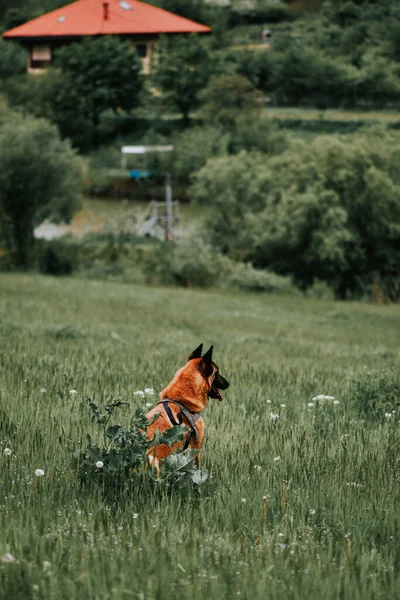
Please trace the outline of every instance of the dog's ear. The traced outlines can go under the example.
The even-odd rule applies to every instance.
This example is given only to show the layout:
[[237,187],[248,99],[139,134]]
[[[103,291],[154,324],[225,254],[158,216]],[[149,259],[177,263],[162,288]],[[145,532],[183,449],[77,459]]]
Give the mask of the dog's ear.
[[203,355],[202,359],[207,363],[211,363],[212,361],[213,345],[212,345],[207,352]]
[[204,354],[199,364],[199,369],[203,376],[207,378],[213,373],[212,354],[213,350],[213,346],[211,346],[209,350]]
[[187,360],[189,361],[196,358],[200,358],[201,356],[203,344],[201,343],[189,356]]

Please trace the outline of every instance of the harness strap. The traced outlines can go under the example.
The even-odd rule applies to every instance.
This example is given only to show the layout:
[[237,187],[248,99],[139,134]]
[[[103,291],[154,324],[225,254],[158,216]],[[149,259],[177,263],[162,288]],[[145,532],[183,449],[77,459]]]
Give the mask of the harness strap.
[[[168,417],[172,425],[182,425],[183,415],[186,418],[191,428],[186,438],[183,450],[186,450],[189,445],[191,439],[194,434],[195,438],[195,442],[198,443],[199,442],[199,438],[196,426],[195,424],[201,416],[200,413],[191,411],[180,402],[167,399],[160,401],[163,406]],[[180,409],[180,410],[177,416],[179,421],[177,422],[168,404],[170,403],[177,405]]]

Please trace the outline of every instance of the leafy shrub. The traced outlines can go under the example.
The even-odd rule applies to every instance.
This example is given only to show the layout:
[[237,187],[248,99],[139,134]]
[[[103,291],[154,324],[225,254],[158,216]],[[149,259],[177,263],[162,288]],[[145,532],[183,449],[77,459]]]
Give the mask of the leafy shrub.
[[259,109],[262,105],[263,100],[262,96],[249,79],[241,75],[232,74],[234,75],[227,74],[214,77],[210,80],[208,86],[199,93],[199,99],[201,103],[200,116],[205,122],[221,124],[227,126],[232,126],[239,115],[244,114]]
[[182,238],[174,243],[168,242],[161,242],[153,244],[142,250],[139,262],[148,283],[176,284],[185,287],[205,287],[218,286],[224,278],[223,261],[222,257],[200,238]]
[[224,266],[222,257],[208,244],[200,238],[191,237],[180,240],[176,245],[172,255],[171,268],[172,276],[177,283],[185,287],[212,287],[220,285],[224,278]]
[[53,240],[41,243],[37,253],[38,255],[38,263],[40,272],[44,274],[60,276],[61,275],[69,275],[78,268],[78,250],[75,244],[70,241],[60,240]]
[[250,263],[232,263],[232,273],[226,278],[227,285],[248,291],[267,292],[272,292],[299,293],[291,282],[290,278],[280,276],[272,272],[258,269],[255,269]]
[[372,373],[366,372],[359,376],[353,379],[351,392],[353,401],[356,409],[366,420],[381,420],[389,419],[399,418],[400,401],[400,375],[397,369],[393,369],[378,373]]
[[20,45],[0,38],[0,78],[4,79],[24,72],[26,68],[26,52]]
[[257,119],[246,116],[241,116],[236,120],[236,124],[232,132],[232,140],[230,146],[233,153],[236,153],[242,150],[251,151],[258,151],[267,154],[280,154],[287,147],[287,136],[278,126],[274,121],[263,113]]
[[[90,434],[86,434],[87,446],[74,452],[74,468],[81,485],[89,489],[98,488],[104,492],[113,494],[140,485],[142,490],[145,483],[150,487],[156,483],[167,487],[172,485],[181,489],[186,489],[194,484],[198,485],[205,482],[208,476],[207,471],[197,469],[194,460],[196,452],[188,452],[176,451],[161,463],[159,475],[148,464],[148,452],[154,445],[165,444],[170,447],[183,440],[187,427],[177,425],[161,433],[157,431],[153,439],[149,440],[147,433],[149,423],[144,412],[138,409],[127,426],[109,423],[116,409],[130,404],[110,395],[104,407],[95,404],[89,397],[89,408],[91,412],[91,422],[99,427],[102,433],[102,442],[95,440]],[[152,422],[156,422],[158,414]]]
[[307,292],[307,296],[312,298],[328,300],[334,300],[334,294],[332,290],[326,282],[315,279],[312,285],[308,288]]
[[207,127],[197,127],[189,129],[178,136],[175,141],[175,147],[172,167],[174,175],[189,179],[193,173],[197,171],[205,165],[207,160],[215,156],[222,156],[228,153],[229,136],[222,128],[213,126]]

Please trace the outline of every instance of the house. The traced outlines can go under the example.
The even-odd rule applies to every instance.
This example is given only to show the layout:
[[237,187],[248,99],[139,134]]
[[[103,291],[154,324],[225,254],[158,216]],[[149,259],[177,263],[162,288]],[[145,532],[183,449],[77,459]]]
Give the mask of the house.
[[197,33],[209,33],[211,28],[138,0],[78,0],[66,6],[53,11],[10,30],[3,34],[4,39],[17,41],[24,45],[28,52],[28,72],[40,72],[51,63],[54,51],[61,45],[80,40],[86,36],[98,36],[112,34],[131,40],[143,62],[143,71],[148,73],[153,48],[161,34],[169,35]]

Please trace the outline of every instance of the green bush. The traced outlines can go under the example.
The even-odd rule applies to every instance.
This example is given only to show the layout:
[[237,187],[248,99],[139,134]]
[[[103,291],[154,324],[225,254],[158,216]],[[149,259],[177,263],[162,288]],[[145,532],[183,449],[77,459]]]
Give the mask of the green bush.
[[211,126],[206,127],[196,127],[192,129],[188,129],[177,137],[174,144],[175,147],[172,159],[172,170],[174,175],[188,179],[197,171],[204,166],[209,159],[215,156],[222,156],[228,154],[229,138],[229,134],[224,131],[221,127]]
[[26,52],[20,45],[0,38],[0,79],[4,79],[23,73],[26,69],[26,63],[27,59]]
[[224,125],[225,126],[232,126],[237,118],[241,115],[259,110],[262,106],[263,100],[261,93],[254,86],[251,81],[242,75],[229,74],[213,77],[209,82],[208,86],[199,93],[199,99],[201,103],[200,116],[205,122]]
[[58,239],[40,243],[37,253],[38,257],[38,264],[40,272],[44,274],[59,276],[65,275],[69,275],[78,268],[78,250],[76,244],[72,243],[71,240]]
[[232,131],[231,136],[232,140],[230,146],[231,152],[236,153],[242,150],[251,151],[258,151],[269,155],[280,154],[287,147],[287,135],[267,114],[261,113],[257,119],[250,116],[244,115],[238,118]]
[[149,244],[146,248],[141,248],[138,264],[144,273],[147,283],[157,284],[178,285],[184,287],[221,287],[236,288],[250,291],[271,292],[299,293],[291,282],[290,278],[280,276],[268,271],[256,269],[251,265],[233,261],[228,257],[222,255],[201,237],[193,237],[189,238],[182,238],[172,243],[161,242]]
[[269,292],[299,293],[289,278],[281,276],[269,271],[256,269],[249,263],[232,263],[231,272],[226,278],[227,287],[235,287],[246,291]]
[[140,266],[148,283],[174,284],[186,287],[210,287],[220,285],[225,275],[222,257],[201,239],[192,237],[180,239],[175,242],[156,242],[142,249],[139,261]]

